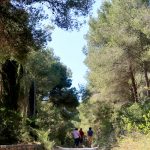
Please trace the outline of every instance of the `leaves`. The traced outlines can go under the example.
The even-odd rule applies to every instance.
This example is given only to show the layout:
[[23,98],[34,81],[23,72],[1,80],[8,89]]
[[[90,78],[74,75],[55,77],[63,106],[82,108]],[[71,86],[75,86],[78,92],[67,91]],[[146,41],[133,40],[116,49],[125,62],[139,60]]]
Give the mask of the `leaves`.
[[[59,27],[67,30],[75,28],[79,28],[81,23],[79,21],[78,17],[82,16],[86,16],[90,11],[93,3],[95,1],[91,0],[79,0],[81,1],[71,0],[62,1],[56,0],[39,0],[29,1],[23,0],[24,5],[29,6],[32,8],[32,4],[40,4],[40,6],[47,7],[50,13],[52,13],[52,17],[51,19],[55,25],[56,24]],[[17,2],[20,3],[20,1],[18,0],[13,0],[13,2]],[[35,10],[38,11],[38,8]]]

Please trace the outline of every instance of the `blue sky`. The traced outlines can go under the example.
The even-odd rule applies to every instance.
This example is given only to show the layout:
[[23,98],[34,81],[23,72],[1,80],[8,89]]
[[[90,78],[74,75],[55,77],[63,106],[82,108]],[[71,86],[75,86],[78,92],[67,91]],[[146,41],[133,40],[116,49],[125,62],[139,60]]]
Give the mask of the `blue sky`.
[[[72,73],[72,77],[73,83],[72,81],[72,86],[78,88],[78,84],[80,84],[85,85],[86,83],[85,74],[86,76],[87,67],[83,64],[85,57],[83,53],[82,54],[82,49],[85,44],[86,46],[86,41],[84,40],[84,36],[87,32],[88,30],[88,26],[86,23],[78,32],[77,30],[71,31],[65,31],[59,28],[55,28],[55,29],[52,34],[52,40],[49,44],[50,47],[54,49],[54,51],[55,55],[60,57],[61,62],[71,69]],[[101,2],[101,0],[96,0],[96,3],[94,4],[93,11],[93,16],[96,16],[97,12],[97,10],[100,6]]]

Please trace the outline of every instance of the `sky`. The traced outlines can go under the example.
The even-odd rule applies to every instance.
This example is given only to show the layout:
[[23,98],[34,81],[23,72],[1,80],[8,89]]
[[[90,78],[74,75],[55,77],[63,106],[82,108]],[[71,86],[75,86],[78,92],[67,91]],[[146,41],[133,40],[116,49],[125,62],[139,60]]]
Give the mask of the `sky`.
[[[52,40],[49,44],[50,47],[54,49],[54,52],[56,56],[60,57],[60,61],[69,68],[71,69],[72,73],[72,86],[77,88],[78,90],[78,85],[86,85],[86,83],[87,83],[85,78],[87,70],[87,68],[84,63],[85,56],[82,51],[82,49],[86,43],[84,36],[88,31],[88,24],[85,24],[78,32],[77,30],[71,31],[65,31],[61,29],[56,27],[53,32],[52,35]],[[93,7],[93,12],[92,10],[93,15],[92,16],[96,17],[97,11],[97,9],[99,9],[101,2],[101,0],[96,0],[96,2]]]

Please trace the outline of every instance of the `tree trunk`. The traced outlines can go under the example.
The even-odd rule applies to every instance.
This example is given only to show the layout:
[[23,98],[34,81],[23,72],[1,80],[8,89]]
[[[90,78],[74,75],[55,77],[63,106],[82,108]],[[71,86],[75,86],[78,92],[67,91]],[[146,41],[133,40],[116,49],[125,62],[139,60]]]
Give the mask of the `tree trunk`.
[[1,73],[2,69],[2,65],[0,63],[0,104],[2,100],[3,87],[2,78],[2,71]]
[[138,100],[138,98],[137,87],[134,75],[133,70],[131,63],[129,65],[129,70],[131,81],[131,87],[132,93],[134,97],[134,101],[137,102]]
[[133,102],[134,96],[134,94],[133,89],[131,84],[129,88],[130,92],[130,96],[132,97],[130,97]]
[[30,87],[29,96],[29,104],[28,115],[31,116],[35,115],[35,83],[33,80]]
[[146,85],[147,89],[148,88],[147,92],[147,96],[150,97],[150,89],[149,91],[150,85],[148,77],[148,67],[147,63],[149,63],[145,61],[143,62],[144,74]]
[[23,74],[23,70],[22,66],[17,63],[16,61],[12,60],[5,60],[7,61],[3,64],[2,65],[2,74],[3,90],[3,95],[2,97],[4,106],[10,109],[14,110],[18,110],[18,101],[20,89],[20,79],[21,79]]

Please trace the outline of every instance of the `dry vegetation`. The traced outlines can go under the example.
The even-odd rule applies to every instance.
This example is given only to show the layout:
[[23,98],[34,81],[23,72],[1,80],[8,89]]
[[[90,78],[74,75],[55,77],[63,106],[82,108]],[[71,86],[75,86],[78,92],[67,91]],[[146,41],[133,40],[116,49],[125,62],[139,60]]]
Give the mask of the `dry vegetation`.
[[136,135],[131,137],[131,136],[123,138],[118,144],[119,145],[114,148],[112,149],[115,150],[150,150],[150,135],[146,135],[138,134]]

